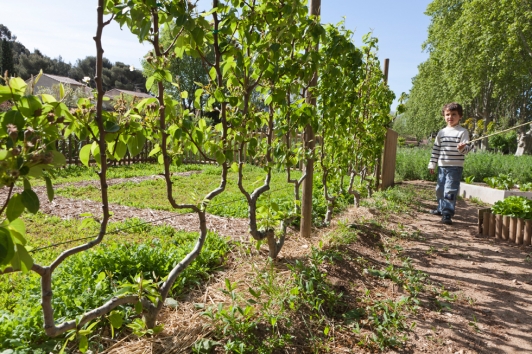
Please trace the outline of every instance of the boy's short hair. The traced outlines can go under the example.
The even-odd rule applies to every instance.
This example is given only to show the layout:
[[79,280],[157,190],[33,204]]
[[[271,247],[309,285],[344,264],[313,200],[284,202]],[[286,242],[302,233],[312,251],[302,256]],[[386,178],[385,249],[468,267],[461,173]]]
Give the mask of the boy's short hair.
[[458,103],[454,102],[450,103],[449,103],[443,106],[442,111],[442,115],[445,115],[445,111],[447,110],[452,111],[456,111],[459,115],[461,118],[463,115],[463,110],[462,106]]

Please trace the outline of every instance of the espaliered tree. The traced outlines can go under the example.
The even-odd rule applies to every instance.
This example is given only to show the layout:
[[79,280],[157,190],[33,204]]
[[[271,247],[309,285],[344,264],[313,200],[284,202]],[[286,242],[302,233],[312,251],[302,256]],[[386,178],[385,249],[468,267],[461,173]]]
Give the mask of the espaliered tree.
[[[205,37],[199,26],[207,26],[211,25],[202,17],[192,17],[192,4],[179,0],[160,2],[140,0],[108,3],[107,10],[115,15],[115,19],[122,25],[126,25],[141,41],[147,41],[153,45],[153,49],[145,61],[153,67],[153,73],[146,81],[146,88],[156,94],[156,98],[141,101],[137,107],[140,114],[145,116],[154,123],[150,128],[143,131],[156,145],[149,155],[158,155],[158,159],[164,167],[167,197],[173,208],[190,210],[198,215],[199,236],[195,246],[170,272],[164,282],[156,288],[157,301],[143,302],[145,308],[144,317],[148,328],[154,328],[156,319],[171,288],[179,275],[200,253],[207,237],[206,210],[208,203],[225,190],[227,180],[228,158],[233,152],[229,149],[227,135],[229,130],[225,112],[226,102],[221,102],[221,122],[217,129],[207,125],[204,119],[197,120],[187,109],[183,109],[180,102],[165,93],[165,83],[174,83],[173,78],[168,68],[171,57],[182,53],[187,46],[202,48]],[[170,165],[182,163],[183,156],[187,151],[198,152],[208,159],[219,163],[222,168],[220,185],[195,204],[178,204],[175,199],[170,172]],[[162,45],[160,36],[163,26],[168,26],[174,39],[166,47]],[[214,79],[221,85],[222,82],[219,53],[214,53],[216,62]],[[217,17],[215,10],[214,14],[214,29],[211,39],[217,41]],[[184,97],[189,93],[184,91],[180,93]],[[178,22],[181,26],[172,26]]]
[[[167,2],[165,7],[155,3],[150,4],[140,1],[132,7],[107,2],[107,12],[114,14],[104,22],[104,0],[99,0],[97,11],[96,51],[95,100],[83,98],[77,101],[78,107],[72,114],[64,103],[56,101],[51,95],[23,96],[27,85],[20,78],[4,79],[8,85],[0,87],[0,102],[8,100],[14,102],[13,109],[0,115],[0,157],[2,186],[7,186],[9,191],[0,211],[6,218],[0,226],[0,268],[3,274],[21,271],[33,271],[39,274],[42,280],[42,303],[45,331],[51,337],[70,331],[74,332],[68,339],[78,337],[81,351],[87,349],[87,337],[94,325],[88,323],[111,312],[119,306],[128,304],[133,305],[142,313],[147,327],[154,329],[157,315],[167,295],[178,276],[198,255],[206,238],[205,205],[225,188],[225,176],[220,186],[197,204],[177,205],[172,197],[173,191],[168,166],[182,154],[184,146],[194,146],[198,142],[191,139],[192,145],[186,145],[188,135],[176,133],[179,124],[186,125],[186,113],[179,109],[177,102],[165,96],[162,81],[168,78],[165,68],[165,58],[169,51],[158,46],[158,26],[171,18],[185,21],[191,18],[187,3],[183,1]],[[175,208],[190,208],[198,214],[200,234],[193,250],[172,269],[163,283],[159,285],[139,277],[130,284],[123,284],[122,289],[109,301],[72,319],[57,324],[54,314],[53,304],[52,274],[67,258],[98,245],[105,238],[110,213],[107,192],[106,170],[109,159],[120,160],[128,152],[133,156],[140,152],[147,137],[160,143],[151,154],[159,154],[159,158],[165,167],[168,197]],[[79,138],[91,141],[80,150],[80,160],[88,166],[91,156],[99,167],[102,209],[99,234],[96,238],[82,245],[66,250],[49,265],[36,264],[26,250],[25,229],[19,218],[25,209],[35,214],[39,208],[39,199],[31,187],[30,178],[43,178],[46,182],[49,199],[53,198],[53,190],[48,171],[65,163],[65,157],[54,150],[55,142],[60,139],[62,130],[66,136],[74,134]],[[131,111],[106,112],[102,110],[103,95],[102,72],[103,49],[101,43],[103,29],[114,17],[115,12],[118,20],[131,26],[132,32],[154,44],[153,64],[157,69],[147,83],[158,87],[158,97],[143,100]],[[203,128],[201,122],[198,127],[188,126],[192,136],[198,139]],[[23,180],[24,188],[21,192],[15,186],[15,182]],[[227,175],[227,163],[221,174]],[[136,25],[143,25],[141,32]]]
[[[364,37],[365,46],[359,49],[355,47],[351,40],[351,33],[342,28],[327,26],[327,35],[320,51],[323,62],[321,67],[318,100],[319,118],[319,132],[322,138],[319,148],[319,162],[322,174],[323,191],[327,204],[326,224],[331,221],[335,201],[338,196],[346,192],[355,196],[355,202],[357,206],[360,198],[360,188],[365,184],[371,194],[372,185],[367,179],[375,168],[376,161],[381,155],[387,128],[391,121],[390,108],[394,95],[385,82],[376,53],[377,40],[368,35]],[[348,188],[344,186],[344,176],[349,176]]]
[[[0,86],[0,103],[10,100],[14,108],[0,114],[0,184],[8,187],[8,194],[0,209],[0,216],[6,216],[0,225],[0,270],[3,274],[21,271],[33,271],[41,276],[45,333],[53,337],[72,330],[68,339],[78,337],[81,351],[87,348],[87,337],[98,318],[107,315],[113,328],[112,311],[123,305],[134,305],[150,329],[155,328],[156,319],[171,288],[179,275],[200,254],[207,236],[206,211],[210,202],[225,190],[229,168],[238,173],[238,186],[248,202],[250,235],[258,241],[267,240],[270,257],[276,258],[284,242],[284,227],[278,238],[270,224],[262,228],[256,201],[269,190],[273,168],[289,169],[304,157],[312,157],[312,152],[292,143],[292,138],[310,124],[316,132],[320,126],[317,110],[305,101],[313,73],[324,64],[319,53],[306,50],[325,38],[325,31],[316,18],[308,17],[306,8],[300,0],[286,2],[279,0],[244,2],[232,0],[225,4],[214,0],[212,10],[199,16],[193,12],[194,5],[185,0],[99,0],[97,8],[95,98],[80,98],[72,114],[64,103],[46,94],[24,96],[25,84],[20,78],[4,78],[6,85]],[[104,240],[110,215],[106,173],[109,160],[120,160],[128,153],[133,156],[140,152],[147,139],[155,143],[151,153],[163,166],[168,200],[174,208],[190,210],[198,216],[199,232],[197,242],[191,251],[179,261],[160,284],[138,277],[131,283],[122,283],[122,289],[109,301],[72,319],[57,323],[53,307],[52,274],[67,258],[98,245]],[[39,200],[31,186],[31,178],[44,178],[50,199],[54,197],[49,171],[65,163],[65,157],[54,150],[55,142],[72,134],[89,142],[80,151],[80,160],[87,165],[94,160],[99,168],[102,207],[99,234],[91,241],[65,251],[49,265],[37,265],[27,252],[24,225],[19,218],[25,210],[35,214],[39,208]],[[353,65],[349,60],[360,60],[360,52],[347,42],[345,33],[331,30],[328,57],[341,56],[330,68],[323,84],[323,112],[328,112],[329,106],[347,104],[333,101],[334,94],[343,99],[346,89],[354,102],[346,107],[349,115],[335,108],[323,116],[328,125],[322,140],[329,154],[350,155],[354,146],[368,169],[381,148],[373,146],[381,143],[392,94],[383,83],[371,40],[368,49],[362,48],[364,66]],[[113,20],[130,29],[141,41],[151,43],[153,48],[146,61],[152,70],[145,87],[156,96],[144,99],[131,109],[120,109],[114,112],[103,112],[103,51],[101,40],[104,28]],[[177,204],[169,166],[181,163],[186,152],[198,153],[221,166],[220,185],[200,200],[187,204]],[[193,94],[181,89],[172,76],[168,66],[173,56],[180,58],[185,54],[200,58],[208,70],[210,81],[194,92],[194,106],[199,109],[203,101],[209,111],[219,110],[220,123],[213,126],[184,107],[181,99]],[[245,184],[245,165],[251,158],[265,170],[264,183],[250,193]],[[343,144],[334,145],[331,124],[346,124],[351,119],[360,122],[347,128]],[[336,91],[332,89],[334,73],[343,73],[348,76]],[[165,86],[174,85],[180,94],[177,98],[165,93]],[[355,171],[344,159],[337,172]],[[172,40],[163,42],[160,36],[164,27]],[[344,141],[352,138],[360,145],[349,145]],[[17,181],[22,181],[23,189],[14,187]],[[331,162],[341,161],[325,155]],[[104,11],[111,16],[104,21]],[[311,94],[320,94],[321,88]]]
[[[299,1],[284,2],[280,1],[257,1],[250,3],[230,1],[226,5],[215,1],[213,9],[207,15],[212,15],[212,23],[198,21],[199,28],[187,29],[176,43],[183,48],[176,49],[177,55],[187,54],[199,56],[209,70],[210,83],[195,92],[196,99],[207,97],[206,110],[214,110],[215,105],[219,105],[222,121],[215,129],[223,131],[228,144],[236,151],[236,161],[232,161],[232,154],[219,154],[219,162],[232,162],[231,166],[238,174],[238,186],[248,203],[249,230],[252,237],[258,241],[267,240],[270,257],[275,258],[281,249],[284,238],[284,231],[277,240],[273,227],[261,227],[257,215],[257,202],[262,195],[269,190],[272,170],[276,166],[291,166],[295,164],[295,156],[285,158],[295,151],[288,152],[285,138],[287,134],[300,131],[301,124],[306,124],[312,115],[307,106],[299,100],[290,101],[294,95],[299,95],[309,77],[308,72],[315,68],[316,60],[302,50],[320,35],[321,25],[308,19],[306,7]],[[251,159],[265,169],[264,184],[249,192],[245,185],[245,165]],[[214,52],[215,61],[208,60],[208,52]],[[288,115],[292,118],[287,123]]]

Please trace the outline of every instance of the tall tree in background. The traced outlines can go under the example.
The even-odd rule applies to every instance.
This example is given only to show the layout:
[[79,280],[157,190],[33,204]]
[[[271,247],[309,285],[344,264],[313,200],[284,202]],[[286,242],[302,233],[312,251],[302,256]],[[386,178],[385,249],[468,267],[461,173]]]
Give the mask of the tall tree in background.
[[[118,62],[114,65],[107,59],[103,57],[103,67],[102,71],[103,79],[103,87],[105,91],[115,88],[133,91],[137,91],[146,92],[145,85],[145,79],[141,71],[135,69],[123,63]],[[85,77],[90,77],[93,83],[96,64],[96,58],[93,56],[89,56],[83,59],[78,59],[75,64],[69,72],[68,76],[80,82]]]
[[2,39],[1,47],[2,49],[0,67],[0,71],[2,75],[7,71],[10,76],[14,75],[14,69],[13,56],[11,44],[7,39]]
[[[464,120],[470,117],[477,130],[486,133],[492,122],[501,125],[501,121],[511,125],[526,121],[530,116],[532,81],[532,51],[529,47],[532,43],[532,7],[529,1],[521,0],[503,0],[499,1],[479,0],[434,0],[427,8],[426,14],[431,17],[427,40],[423,47],[430,55],[429,59],[419,67],[419,73],[414,79],[408,102],[406,115],[411,127],[417,126],[416,136],[421,133],[428,134],[439,129],[442,124],[440,113],[441,106],[450,101],[460,101],[465,105],[467,115]],[[487,139],[482,144],[483,149],[488,147]]]

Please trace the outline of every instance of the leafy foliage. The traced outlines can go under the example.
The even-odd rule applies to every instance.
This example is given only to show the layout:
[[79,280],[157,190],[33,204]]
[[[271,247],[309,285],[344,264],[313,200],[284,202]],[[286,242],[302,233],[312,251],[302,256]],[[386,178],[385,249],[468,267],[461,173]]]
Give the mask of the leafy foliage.
[[513,217],[527,219],[532,219],[532,200],[524,197],[518,196],[510,196],[502,200],[498,201],[493,205],[491,209],[494,214],[507,215]]

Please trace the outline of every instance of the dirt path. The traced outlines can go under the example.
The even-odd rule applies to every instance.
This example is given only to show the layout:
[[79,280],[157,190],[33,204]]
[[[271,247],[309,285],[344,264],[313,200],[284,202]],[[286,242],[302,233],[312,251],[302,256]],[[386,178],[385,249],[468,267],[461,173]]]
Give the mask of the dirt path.
[[[532,353],[532,248],[509,244],[508,242],[479,236],[477,230],[477,214],[478,206],[468,201],[459,200],[457,204],[457,213],[451,226],[439,224],[439,217],[426,213],[419,213],[410,219],[396,218],[411,229],[420,231],[425,240],[420,242],[412,242],[405,254],[413,259],[416,267],[430,275],[431,281],[442,284],[449,292],[457,295],[457,300],[449,302],[450,308],[444,308],[440,313],[434,312],[421,314],[418,324],[421,330],[415,331],[421,353],[426,347],[426,352],[472,353]],[[433,184],[428,182],[409,182],[421,188],[433,188]],[[434,205],[422,205],[423,210],[430,210]]]

